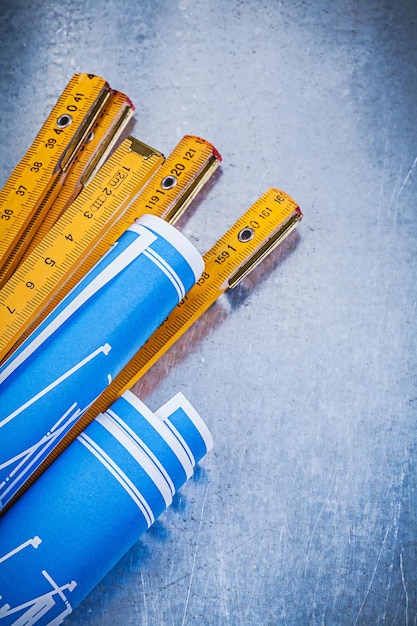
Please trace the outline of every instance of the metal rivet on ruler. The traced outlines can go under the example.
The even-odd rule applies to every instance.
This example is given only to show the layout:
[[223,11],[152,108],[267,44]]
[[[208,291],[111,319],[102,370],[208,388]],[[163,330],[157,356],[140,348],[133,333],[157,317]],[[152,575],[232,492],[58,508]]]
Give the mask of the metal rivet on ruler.
[[238,240],[242,242],[247,242],[253,239],[255,232],[252,228],[248,227],[244,227],[238,234]]
[[177,179],[176,177],[172,175],[167,175],[169,176],[166,176],[162,179],[161,184],[162,189],[167,190],[172,189],[177,183]]
[[56,124],[59,128],[63,128],[67,127],[71,124],[73,120],[71,115],[67,114],[63,114],[57,118]]

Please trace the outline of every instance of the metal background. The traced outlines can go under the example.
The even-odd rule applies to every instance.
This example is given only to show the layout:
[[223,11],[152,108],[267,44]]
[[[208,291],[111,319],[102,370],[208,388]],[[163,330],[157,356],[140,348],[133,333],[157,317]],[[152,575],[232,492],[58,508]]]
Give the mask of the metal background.
[[180,389],[198,409],[213,433],[215,446],[173,504],[65,622],[69,625],[308,625],[417,624],[416,491],[416,374],[417,1],[339,0],[106,0],[4,0],[0,1],[1,185],[25,152],[71,75],[79,70],[98,74],[131,97],[137,108],[133,135],[168,154],[185,133],[198,134],[213,142],[225,158],[220,172],[181,222],[181,228],[203,253],[270,185],[291,193],[306,216],[292,237],[235,291],[223,297],[143,380],[136,390],[154,410]]

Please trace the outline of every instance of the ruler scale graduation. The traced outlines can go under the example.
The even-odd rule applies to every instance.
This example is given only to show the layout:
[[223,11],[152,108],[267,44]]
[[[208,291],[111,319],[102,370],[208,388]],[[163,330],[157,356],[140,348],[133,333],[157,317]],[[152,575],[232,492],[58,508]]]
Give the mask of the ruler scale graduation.
[[88,253],[100,240],[105,229],[109,228],[149,180],[163,161],[163,155],[133,138],[127,138],[71,206],[57,222],[38,246],[19,268],[2,289],[1,324],[2,334],[0,340],[0,358],[6,354],[18,336],[27,329],[37,315]]

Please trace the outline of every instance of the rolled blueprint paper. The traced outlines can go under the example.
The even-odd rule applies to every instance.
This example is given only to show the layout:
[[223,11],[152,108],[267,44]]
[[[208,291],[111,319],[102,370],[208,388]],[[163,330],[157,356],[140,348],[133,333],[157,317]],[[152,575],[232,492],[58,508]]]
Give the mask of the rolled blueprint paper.
[[25,341],[0,370],[0,508],[6,504],[66,433],[142,346],[198,279],[203,269],[203,260],[189,241],[177,230],[159,218],[147,215],[141,218],[124,233],[112,248]]
[[212,446],[211,436],[203,421],[181,393],[162,408],[163,420],[153,413],[131,393],[127,392],[107,411],[96,418],[0,519],[0,625],[58,624],[70,613],[170,504],[173,495],[192,473],[194,466]]

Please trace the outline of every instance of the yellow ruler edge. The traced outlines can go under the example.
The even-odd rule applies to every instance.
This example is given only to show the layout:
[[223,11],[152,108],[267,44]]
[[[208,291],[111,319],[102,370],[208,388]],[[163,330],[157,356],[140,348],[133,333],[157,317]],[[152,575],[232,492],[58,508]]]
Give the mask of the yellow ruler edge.
[[[150,213],[174,223],[188,206],[193,198],[214,172],[221,161],[221,156],[211,143],[199,137],[187,135],[183,137],[133,202],[128,206],[126,210],[114,224],[104,233],[102,238],[89,253],[77,269],[74,269],[62,288],[53,296],[31,326],[26,325],[28,332],[21,334],[13,349],[17,348],[27,335],[34,330],[47,315],[93,266],[126,229],[138,218],[145,213]],[[25,282],[27,275],[19,273],[8,291],[14,293],[21,284]],[[6,302],[0,290],[0,329],[2,325],[1,304]],[[8,306],[13,307],[13,300],[7,299]]]
[[164,159],[162,154],[132,138],[127,138],[101,169],[87,188],[81,193],[38,246],[13,275],[0,291],[0,359],[4,357],[64,283],[148,181],[160,166]]
[[36,232],[20,262],[24,261],[48,233],[57,220],[70,205],[109,156],[110,152],[129,121],[133,112],[133,108],[128,97],[121,93],[115,91],[110,97],[79,153],[76,160],[67,175],[59,194],[50,207],[45,217]]
[[22,235],[39,206],[56,180],[71,163],[109,94],[109,86],[103,78],[85,74],[76,74],[69,82],[29,149],[13,171],[0,193],[0,281],[5,273],[4,266],[11,255],[17,256],[17,242],[23,243]]

